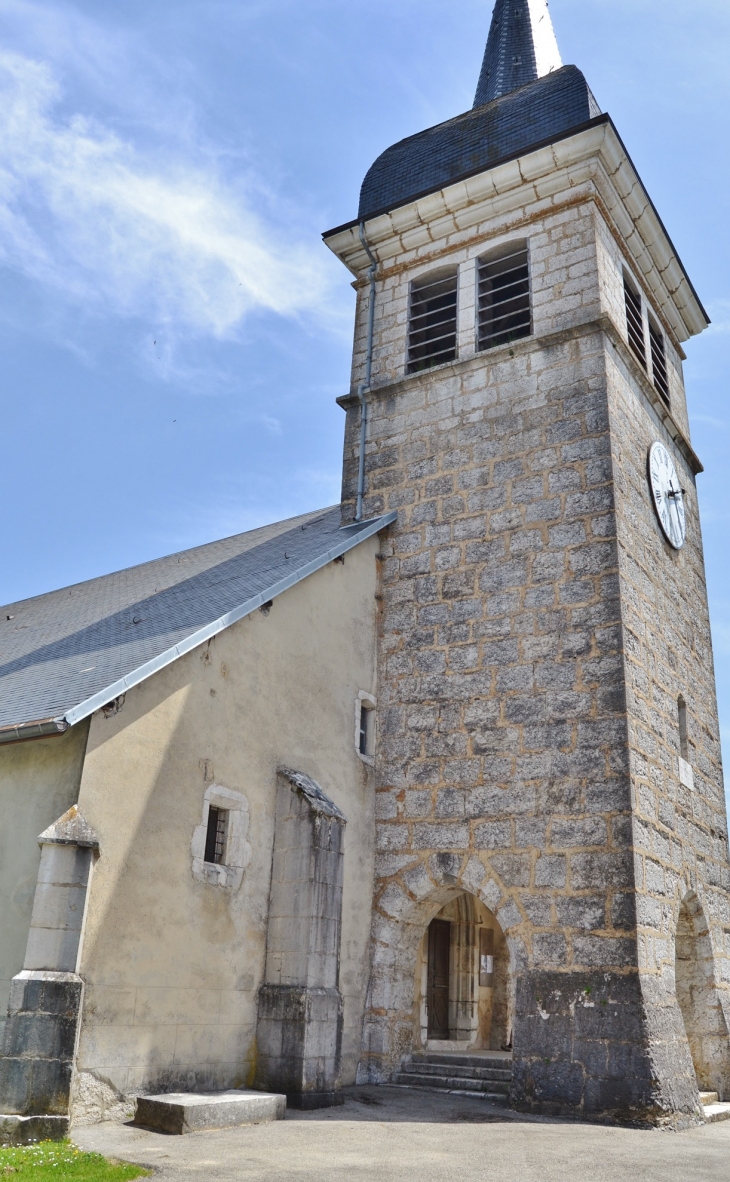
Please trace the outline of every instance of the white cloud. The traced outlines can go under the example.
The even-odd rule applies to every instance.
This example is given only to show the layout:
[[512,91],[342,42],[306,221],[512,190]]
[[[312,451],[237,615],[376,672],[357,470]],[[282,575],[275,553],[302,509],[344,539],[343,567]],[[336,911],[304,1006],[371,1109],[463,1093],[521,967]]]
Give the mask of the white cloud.
[[200,149],[191,159],[180,152],[175,160],[147,146],[144,150],[91,116],[64,113],[62,90],[48,65],[20,53],[0,52],[0,263],[50,287],[89,313],[147,317],[175,332],[226,337],[232,335],[248,312],[263,310],[287,316],[321,311],[328,302],[330,280],[322,247],[302,245],[301,236],[278,229],[254,207],[262,201],[250,183],[225,181],[209,155]]

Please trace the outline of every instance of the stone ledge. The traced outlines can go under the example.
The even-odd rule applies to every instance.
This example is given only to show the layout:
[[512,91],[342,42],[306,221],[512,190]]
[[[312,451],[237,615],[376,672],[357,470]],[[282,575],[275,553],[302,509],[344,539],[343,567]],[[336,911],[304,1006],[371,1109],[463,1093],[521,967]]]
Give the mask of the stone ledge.
[[223,1128],[247,1124],[255,1124],[284,1119],[287,1098],[283,1095],[240,1090],[232,1090],[216,1094],[173,1093],[154,1096],[141,1096],[137,1099],[134,1120],[135,1125],[163,1133],[180,1135],[198,1130]]

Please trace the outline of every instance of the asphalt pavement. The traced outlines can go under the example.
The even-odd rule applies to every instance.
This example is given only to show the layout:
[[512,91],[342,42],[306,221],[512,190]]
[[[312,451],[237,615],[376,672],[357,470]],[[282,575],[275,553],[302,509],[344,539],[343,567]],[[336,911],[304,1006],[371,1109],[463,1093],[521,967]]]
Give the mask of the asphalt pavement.
[[730,1121],[681,1132],[647,1131],[524,1117],[475,1098],[385,1087],[347,1088],[345,1106],[313,1113],[288,1112],[285,1121],[172,1137],[113,1122],[73,1130],[72,1138],[81,1148],[152,1167],[161,1182],[190,1182],[201,1179],[234,1182],[493,1182],[730,1182]]

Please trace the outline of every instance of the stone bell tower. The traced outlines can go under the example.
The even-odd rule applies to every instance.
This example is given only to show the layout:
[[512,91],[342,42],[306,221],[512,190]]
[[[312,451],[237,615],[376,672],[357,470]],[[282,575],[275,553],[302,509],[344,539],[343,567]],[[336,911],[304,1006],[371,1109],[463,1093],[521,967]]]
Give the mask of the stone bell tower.
[[[378,832],[370,996],[360,1078],[385,1081],[420,1044],[417,979],[425,932],[433,918],[460,896],[473,896],[494,918],[507,946],[513,1055],[512,1102],[521,1109],[680,1126],[701,1119],[700,1090],[730,1099],[730,861],[696,477],[703,469],[691,445],[682,369],[684,341],[705,329],[709,320],[609,115],[602,114],[580,70],[561,63],[545,0],[497,0],[474,109],[388,148],[364,178],[358,219],[324,236],[357,280],[358,301],[351,393],[340,400],[347,413],[343,489],[344,518],[399,512],[382,551],[377,768]],[[648,475],[649,449],[659,442],[666,479]]]

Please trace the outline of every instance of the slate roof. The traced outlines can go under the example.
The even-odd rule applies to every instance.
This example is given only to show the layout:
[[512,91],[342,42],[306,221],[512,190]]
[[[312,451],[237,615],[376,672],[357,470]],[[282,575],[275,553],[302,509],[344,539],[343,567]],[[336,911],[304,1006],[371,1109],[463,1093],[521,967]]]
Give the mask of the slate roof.
[[111,702],[131,687],[251,612],[391,523],[396,514],[342,527],[340,506],[304,515],[0,608],[0,742],[60,731]]
[[417,197],[436,191],[464,177],[490,168],[500,161],[526,153],[543,143],[552,142],[599,116],[601,112],[582,73],[574,66],[565,66],[506,95],[391,146],[372,165],[362,185],[358,218],[363,221],[406,204]]

